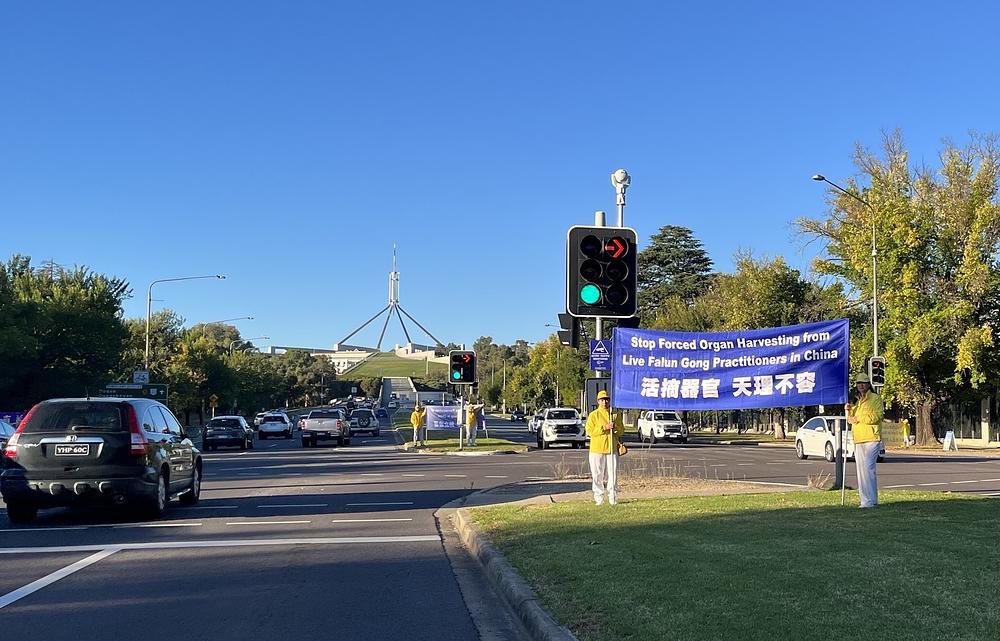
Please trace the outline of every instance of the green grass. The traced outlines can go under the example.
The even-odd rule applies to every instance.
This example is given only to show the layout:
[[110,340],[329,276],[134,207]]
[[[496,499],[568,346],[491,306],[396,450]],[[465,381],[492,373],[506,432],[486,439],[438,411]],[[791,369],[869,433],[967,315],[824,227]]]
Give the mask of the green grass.
[[814,641],[823,640],[980,640],[1000,638],[1000,549],[996,525],[1000,519],[1000,501],[966,495],[899,491],[879,493],[884,504],[873,510],[858,510],[856,493],[849,493],[848,508],[839,507],[839,492],[804,492],[626,501],[613,508],[578,502],[539,506],[500,506],[473,510],[473,518],[534,588],[547,609],[583,641],[624,640]]
[[[441,452],[452,451],[459,451],[459,442],[457,430],[429,430],[426,445],[422,449],[426,451],[437,451]],[[498,450],[523,452],[528,450],[527,446],[509,440],[479,436],[476,440],[476,446],[461,448],[465,451],[494,451]],[[412,443],[413,433],[412,427],[399,427],[397,431],[405,443]]]
[[401,358],[390,352],[384,352],[376,355],[344,376],[352,378],[371,377],[423,377],[426,371],[425,367],[428,365],[431,372],[447,370],[446,364],[432,362],[425,365],[425,361]]

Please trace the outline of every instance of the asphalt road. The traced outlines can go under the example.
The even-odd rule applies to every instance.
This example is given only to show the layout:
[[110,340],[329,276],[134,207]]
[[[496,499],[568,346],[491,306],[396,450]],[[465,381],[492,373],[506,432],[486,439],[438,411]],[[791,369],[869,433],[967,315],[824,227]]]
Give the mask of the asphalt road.
[[[530,478],[551,478],[559,467],[586,474],[586,451],[558,448],[513,456],[463,457],[422,455],[397,451],[390,432],[379,438],[356,436],[351,447],[300,448],[298,440],[263,441],[254,451],[225,450],[206,454],[204,493],[198,507],[181,507],[175,502],[160,521],[142,521],[122,511],[48,509],[31,525],[13,526],[0,517],[0,615],[4,638],[54,641],[141,637],[145,641],[185,638],[215,641],[278,638],[285,640],[344,639],[469,640],[488,630],[486,639],[504,641],[522,636],[490,589],[448,563],[461,553],[438,528],[433,512],[444,504],[471,491]],[[834,470],[823,460],[798,461],[790,448],[660,444],[647,450],[635,443],[625,463],[692,476],[803,484],[808,476]],[[880,486],[1000,494],[1000,458],[968,456],[890,456],[879,468]],[[489,419],[490,435],[532,442],[524,426]],[[848,463],[848,485],[853,485],[854,463]]]

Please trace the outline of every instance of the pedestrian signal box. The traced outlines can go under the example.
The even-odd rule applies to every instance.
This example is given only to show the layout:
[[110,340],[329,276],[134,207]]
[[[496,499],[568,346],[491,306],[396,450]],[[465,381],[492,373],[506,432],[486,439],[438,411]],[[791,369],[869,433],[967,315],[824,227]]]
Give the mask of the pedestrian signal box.
[[449,352],[449,383],[457,385],[471,385],[477,383],[476,366],[476,355],[475,351],[463,350],[453,350]]
[[574,226],[569,229],[567,240],[567,270],[566,291],[567,313],[577,317],[629,318],[636,314],[637,268],[637,236],[635,230],[627,228]]

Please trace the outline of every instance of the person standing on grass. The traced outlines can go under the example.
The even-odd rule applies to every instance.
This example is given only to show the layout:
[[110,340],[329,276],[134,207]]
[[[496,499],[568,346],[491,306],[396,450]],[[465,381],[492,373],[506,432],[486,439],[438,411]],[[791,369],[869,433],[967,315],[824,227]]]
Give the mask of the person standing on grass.
[[426,410],[419,402],[411,414],[410,420],[413,428],[413,441],[414,445],[425,445],[426,431],[425,425],[426,419]]
[[598,407],[588,415],[585,430],[590,439],[589,461],[592,478],[592,486],[595,503],[601,505],[606,494],[609,505],[617,504],[617,443],[616,438],[620,440],[624,433],[624,427],[620,413],[612,416],[610,410],[610,396],[606,390],[601,390],[597,395]]
[[466,420],[466,428],[467,426],[466,437],[469,446],[474,447],[476,439],[478,427],[480,422],[480,414],[484,412],[485,404],[474,404],[470,401],[467,411]]
[[873,391],[868,375],[861,373],[856,378],[856,387],[859,397],[855,407],[850,403],[845,405],[847,420],[851,424],[855,449],[855,459],[861,508],[872,508],[878,504],[876,466],[878,457],[882,451],[881,426],[884,415],[884,405],[882,399]]

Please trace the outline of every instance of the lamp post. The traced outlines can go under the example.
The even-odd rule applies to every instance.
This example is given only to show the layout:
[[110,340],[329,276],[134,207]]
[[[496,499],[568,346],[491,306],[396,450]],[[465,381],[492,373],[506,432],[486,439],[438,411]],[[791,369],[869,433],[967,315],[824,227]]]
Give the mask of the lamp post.
[[214,275],[183,277],[162,279],[154,280],[149,284],[147,292],[146,319],[145,344],[144,369],[148,371],[149,367],[150,339],[150,322],[152,293],[152,289],[155,284],[165,282],[170,282],[213,278],[222,280],[226,278],[226,275],[218,274]]
[[254,316],[248,316],[244,317],[241,317],[225,319],[213,321],[207,323],[203,323],[203,336],[205,336],[207,332],[207,326],[213,324],[225,323],[228,322],[246,320],[254,320]]
[[873,333],[873,356],[878,357],[878,313],[877,290],[877,262],[875,216],[875,209],[869,202],[856,194],[848,191],[831,181],[821,174],[812,175],[813,180],[827,183],[839,192],[856,200],[869,209],[871,221],[871,246],[872,268],[872,311]]
[[234,348],[235,344],[245,342],[249,342],[253,340],[263,339],[264,340],[268,340],[271,338],[268,336],[258,336],[245,339],[238,339],[230,342],[229,351],[230,356],[232,356],[234,352]]

